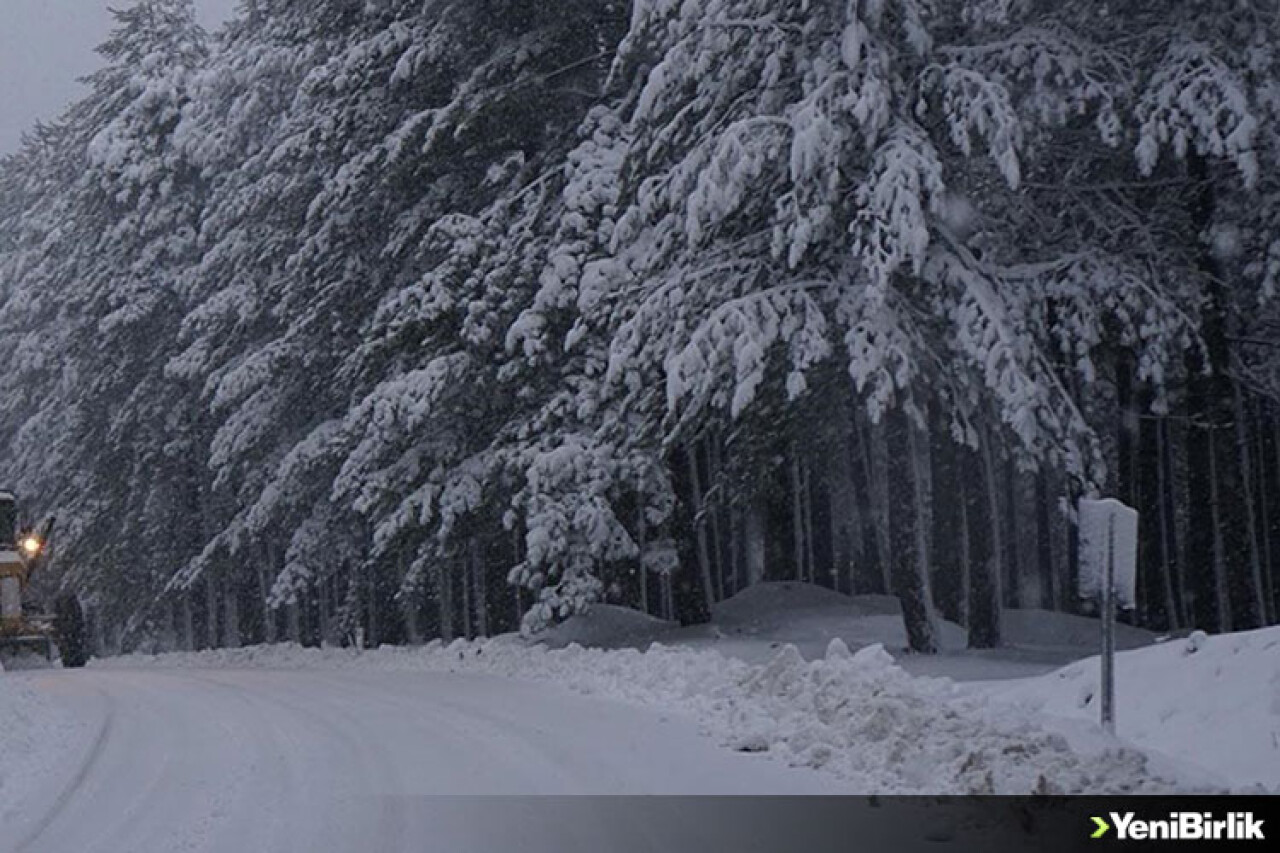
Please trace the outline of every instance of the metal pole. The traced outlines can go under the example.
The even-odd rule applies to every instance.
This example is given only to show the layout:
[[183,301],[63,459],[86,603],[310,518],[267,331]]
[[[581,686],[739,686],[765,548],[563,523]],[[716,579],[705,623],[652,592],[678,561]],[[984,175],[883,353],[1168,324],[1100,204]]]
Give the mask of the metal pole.
[[1116,615],[1114,580],[1115,534],[1115,517],[1113,512],[1108,519],[1108,543],[1102,594],[1103,649],[1102,662],[1102,701],[1101,710],[1103,727],[1110,734],[1115,734],[1114,689],[1115,619]]

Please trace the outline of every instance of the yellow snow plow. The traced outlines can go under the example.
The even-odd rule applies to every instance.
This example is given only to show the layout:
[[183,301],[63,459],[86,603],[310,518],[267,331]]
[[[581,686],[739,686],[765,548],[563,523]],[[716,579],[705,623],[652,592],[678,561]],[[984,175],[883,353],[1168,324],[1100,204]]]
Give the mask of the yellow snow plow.
[[0,491],[0,663],[7,667],[51,665],[58,650],[58,623],[54,616],[35,612],[26,600],[32,576],[46,550],[54,519],[46,522],[42,531],[18,531],[17,501],[12,493]]

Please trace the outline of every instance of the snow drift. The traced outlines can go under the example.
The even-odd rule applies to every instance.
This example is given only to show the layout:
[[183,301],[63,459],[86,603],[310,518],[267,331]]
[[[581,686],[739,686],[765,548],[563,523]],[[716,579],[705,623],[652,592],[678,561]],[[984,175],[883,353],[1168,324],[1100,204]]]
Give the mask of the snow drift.
[[[1152,751],[1186,760],[1212,771],[1235,786],[1259,785],[1280,793],[1280,627],[1210,637],[1198,632],[1189,637],[1117,655],[1117,735]],[[1082,720],[1098,720],[1100,658],[1092,657],[1042,677],[990,685],[990,695],[1028,712]]]

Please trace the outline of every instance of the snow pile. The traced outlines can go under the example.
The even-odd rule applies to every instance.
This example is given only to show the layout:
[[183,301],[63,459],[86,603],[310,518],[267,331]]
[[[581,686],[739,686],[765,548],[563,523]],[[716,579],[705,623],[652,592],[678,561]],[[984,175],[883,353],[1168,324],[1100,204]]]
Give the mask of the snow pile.
[[[1216,773],[1235,786],[1259,785],[1280,793],[1280,626],[1267,629],[1208,637],[1199,631],[1189,637],[1118,655],[1116,667],[1117,735],[1151,751],[1189,761]],[[1022,711],[1085,720],[1099,719],[1100,660],[1096,656],[1034,679],[983,686],[990,696]]]
[[562,648],[574,643],[581,645],[601,648],[644,647],[680,628],[679,624],[654,617],[630,608],[606,604],[596,604],[586,613],[578,614],[538,635],[537,639],[552,648]]
[[766,664],[754,665],[713,652],[653,645],[648,651],[585,649],[577,645],[554,651],[510,636],[486,640],[362,652],[344,649],[306,649],[291,645],[113,659],[92,664],[99,667],[304,668],[374,667],[383,669],[474,673],[546,681],[585,693],[691,715],[719,743],[739,751],[767,753],[790,764],[818,769],[847,781],[851,792],[944,794],[1058,792],[1101,793],[1186,791],[1190,786],[1154,771],[1140,751],[1109,742],[1101,750],[1081,751],[1039,725],[1033,714],[958,691],[951,681],[909,676],[878,644],[853,654],[841,640],[831,641],[825,658],[806,662],[795,647],[786,647]]

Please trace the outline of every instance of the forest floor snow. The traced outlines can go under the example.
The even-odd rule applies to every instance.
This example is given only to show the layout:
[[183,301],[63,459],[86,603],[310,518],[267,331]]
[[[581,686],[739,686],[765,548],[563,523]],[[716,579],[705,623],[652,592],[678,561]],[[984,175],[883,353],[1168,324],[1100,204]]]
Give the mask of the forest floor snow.
[[[645,649],[653,642],[714,651],[751,663],[768,662],[784,645],[793,645],[807,661],[822,658],[831,639],[841,638],[852,650],[881,643],[909,673],[966,681],[1024,677],[1044,674],[1097,652],[1100,642],[1098,620],[1075,615],[1032,609],[1009,609],[1003,615],[1004,645],[996,650],[968,650],[966,630],[960,625],[939,619],[940,651],[935,655],[914,655],[906,652],[907,640],[897,597],[881,595],[848,596],[807,583],[772,582],[756,585],[715,606],[710,624],[683,627],[624,607],[600,605],[553,628],[535,638],[551,648],[562,648],[572,643],[590,647]],[[1117,626],[1117,648],[1123,650],[1154,644],[1157,634],[1124,624]]]

